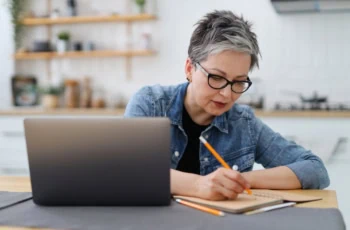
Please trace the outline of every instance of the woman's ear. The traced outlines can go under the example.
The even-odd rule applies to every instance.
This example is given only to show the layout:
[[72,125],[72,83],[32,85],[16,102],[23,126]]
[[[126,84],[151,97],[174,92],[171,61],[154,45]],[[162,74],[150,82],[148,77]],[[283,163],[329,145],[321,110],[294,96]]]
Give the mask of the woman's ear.
[[192,82],[192,74],[194,70],[192,62],[190,58],[187,58],[186,61],[185,65],[185,69],[186,79],[190,82]]

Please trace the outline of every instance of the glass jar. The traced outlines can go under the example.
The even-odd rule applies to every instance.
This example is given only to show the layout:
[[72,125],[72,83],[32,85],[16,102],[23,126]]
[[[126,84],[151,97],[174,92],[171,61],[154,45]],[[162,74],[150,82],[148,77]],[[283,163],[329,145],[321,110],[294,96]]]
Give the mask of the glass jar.
[[66,79],[64,83],[65,83],[65,96],[64,94],[65,102],[65,107],[70,108],[76,108],[78,107],[79,99],[79,82],[75,80],[70,79]]

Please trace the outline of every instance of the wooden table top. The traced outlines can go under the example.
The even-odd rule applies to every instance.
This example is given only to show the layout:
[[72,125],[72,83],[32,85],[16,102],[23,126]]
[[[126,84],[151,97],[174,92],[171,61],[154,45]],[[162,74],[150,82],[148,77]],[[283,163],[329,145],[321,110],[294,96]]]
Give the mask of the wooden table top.
[[[306,195],[322,197],[323,199],[318,201],[308,202],[295,205],[298,207],[315,208],[338,208],[338,204],[335,190],[285,190],[289,192]],[[31,190],[30,178],[25,176],[0,176],[0,191],[24,192],[30,192]],[[33,229],[37,230],[40,228],[20,228],[14,227],[0,226],[0,230],[20,230]]]

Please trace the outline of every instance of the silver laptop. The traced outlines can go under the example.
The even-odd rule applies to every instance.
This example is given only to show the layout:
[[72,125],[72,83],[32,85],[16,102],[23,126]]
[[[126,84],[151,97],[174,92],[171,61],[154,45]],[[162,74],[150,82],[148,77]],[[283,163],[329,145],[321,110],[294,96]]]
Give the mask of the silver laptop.
[[119,205],[123,206],[166,205],[170,205],[170,121],[166,118],[26,118],[24,123],[31,181],[34,203],[41,205],[77,205],[102,206]]

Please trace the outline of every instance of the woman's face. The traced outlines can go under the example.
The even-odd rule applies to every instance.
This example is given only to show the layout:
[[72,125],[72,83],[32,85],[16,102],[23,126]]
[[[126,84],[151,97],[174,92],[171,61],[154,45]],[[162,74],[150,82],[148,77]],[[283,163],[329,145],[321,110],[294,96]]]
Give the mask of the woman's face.
[[[197,106],[205,112],[212,116],[218,116],[229,110],[241,95],[233,92],[231,89],[231,84],[222,89],[213,89],[208,84],[208,78],[204,72],[199,68],[194,68],[195,63],[192,63],[189,58],[186,62],[186,73],[191,82],[189,86],[190,94],[189,100],[191,104]],[[229,81],[238,80],[247,80],[247,77],[251,62],[250,54],[233,51],[225,51],[218,54],[209,56],[205,61],[199,63],[205,71],[211,74],[224,77]]]

